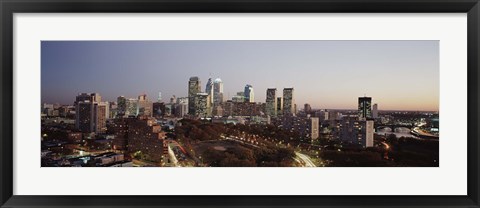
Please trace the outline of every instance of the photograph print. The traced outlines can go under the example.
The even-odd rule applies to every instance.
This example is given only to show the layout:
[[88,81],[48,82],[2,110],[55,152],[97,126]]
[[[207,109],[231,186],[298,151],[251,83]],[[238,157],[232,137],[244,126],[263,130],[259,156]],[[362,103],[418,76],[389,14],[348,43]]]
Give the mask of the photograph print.
[[41,41],[41,167],[282,167],[439,167],[439,41],[431,40],[348,41],[302,40],[153,40],[149,41]]

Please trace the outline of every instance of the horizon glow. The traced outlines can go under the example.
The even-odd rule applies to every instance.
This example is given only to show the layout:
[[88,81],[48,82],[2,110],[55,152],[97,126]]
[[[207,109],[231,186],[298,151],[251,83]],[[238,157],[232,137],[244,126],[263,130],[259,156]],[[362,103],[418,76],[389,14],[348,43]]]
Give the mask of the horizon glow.
[[193,76],[199,76],[203,91],[209,77],[222,79],[224,86],[224,97],[228,100],[248,84],[253,85],[255,102],[265,102],[267,88],[277,88],[277,97],[282,95],[283,88],[294,88],[297,108],[302,109],[304,104],[309,103],[314,109],[357,109],[358,97],[367,96],[372,98],[372,103],[378,103],[379,110],[406,110],[439,111],[439,41],[209,41],[41,41],[41,91],[42,103],[51,103],[72,104],[77,94],[83,92],[89,93],[98,92],[104,101],[115,101],[119,95],[135,98],[145,92],[151,101],[156,101],[158,92],[162,93],[163,101],[168,101],[173,94],[177,97],[187,97],[188,79]]

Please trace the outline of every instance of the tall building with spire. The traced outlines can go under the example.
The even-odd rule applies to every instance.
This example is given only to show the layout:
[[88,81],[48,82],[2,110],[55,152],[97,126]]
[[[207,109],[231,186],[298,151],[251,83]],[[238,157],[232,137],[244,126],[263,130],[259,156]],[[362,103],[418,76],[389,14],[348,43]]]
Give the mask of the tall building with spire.
[[200,85],[201,83],[199,78],[195,76],[196,77],[190,77],[188,84],[188,112],[190,115],[194,115],[195,113],[195,96],[199,93],[201,92],[201,87]]

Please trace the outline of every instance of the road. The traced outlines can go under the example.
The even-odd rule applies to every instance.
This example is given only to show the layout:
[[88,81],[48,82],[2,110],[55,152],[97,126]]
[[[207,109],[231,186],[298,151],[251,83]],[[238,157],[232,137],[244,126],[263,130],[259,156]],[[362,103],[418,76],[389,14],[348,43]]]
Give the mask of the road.
[[416,127],[410,132],[420,137],[423,137],[431,139],[438,139],[439,136],[437,135],[432,134],[428,132],[422,130],[418,127]]
[[256,148],[260,148],[259,146],[243,141],[233,137],[225,137],[226,140],[235,141],[243,144],[252,146]]
[[301,159],[304,163],[306,167],[316,167],[316,165],[311,161],[309,156],[303,154],[298,152],[295,152],[296,156]]

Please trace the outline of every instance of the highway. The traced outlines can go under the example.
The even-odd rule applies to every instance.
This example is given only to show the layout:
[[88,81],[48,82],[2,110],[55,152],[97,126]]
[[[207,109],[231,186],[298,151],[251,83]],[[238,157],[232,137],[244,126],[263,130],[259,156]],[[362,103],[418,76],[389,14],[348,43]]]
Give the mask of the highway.
[[304,163],[306,168],[307,167],[316,167],[316,165],[310,160],[309,156],[303,154],[298,152],[295,152],[296,156],[302,160]]

